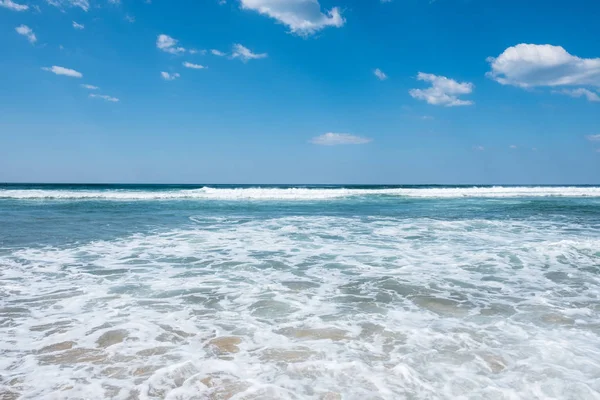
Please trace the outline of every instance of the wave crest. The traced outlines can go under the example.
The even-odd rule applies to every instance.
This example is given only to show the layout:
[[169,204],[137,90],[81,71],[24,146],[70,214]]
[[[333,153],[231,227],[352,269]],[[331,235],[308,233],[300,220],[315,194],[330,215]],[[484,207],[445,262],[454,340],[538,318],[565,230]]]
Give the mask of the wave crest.
[[351,197],[378,196],[417,198],[506,198],[531,197],[600,197],[600,187],[501,187],[421,188],[303,188],[223,188],[205,187],[198,189],[156,190],[110,189],[105,190],[17,189],[6,189],[0,190],[0,199],[13,199],[34,200],[39,199],[62,200],[109,200],[124,201],[147,200],[220,200],[224,201],[249,200],[286,200],[308,201],[327,200]]

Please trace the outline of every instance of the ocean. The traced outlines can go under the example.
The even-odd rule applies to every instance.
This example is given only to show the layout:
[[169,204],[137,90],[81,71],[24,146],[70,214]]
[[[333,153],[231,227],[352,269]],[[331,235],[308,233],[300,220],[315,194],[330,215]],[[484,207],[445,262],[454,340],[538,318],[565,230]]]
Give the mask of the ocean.
[[350,186],[22,185],[0,184],[0,399],[314,399],[600,399],[600,187]]

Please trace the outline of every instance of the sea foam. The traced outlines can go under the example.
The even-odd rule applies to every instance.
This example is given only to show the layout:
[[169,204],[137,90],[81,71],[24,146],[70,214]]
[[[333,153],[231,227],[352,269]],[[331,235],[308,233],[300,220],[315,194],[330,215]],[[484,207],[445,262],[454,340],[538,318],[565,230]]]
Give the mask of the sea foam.
[[600,395],[599,282],[597,272],[600,243],[598,227],[543,220],[512,221],[411,219],[310,216],[247,220],[241,223],[215,219],[206,222],[201,215],[191,217],[189,227],[82,243],[17,248],[0,253],[0,369],[3,379],[0,393],[31,399],[131,398],[148,399],[383,399],[526,398],[597,399]]
[[149,200],[210,200],[233,201],[239,200],[298,201],[312,201],[337,199],[366,196],[419,198],[489,198],[546,197],[600,197],[600,187],[581,187],[577,186],[551,187],[499,187],[475,187],[395,188],[279,188],[267,187],[222,188],[206,187],[195,189],[157,190],[138,190],[126,189],[112,190],[10,189],[0,189],[0,199],[14,199],[33,200],[40,199],[63,200],[101,200],[124,201]]

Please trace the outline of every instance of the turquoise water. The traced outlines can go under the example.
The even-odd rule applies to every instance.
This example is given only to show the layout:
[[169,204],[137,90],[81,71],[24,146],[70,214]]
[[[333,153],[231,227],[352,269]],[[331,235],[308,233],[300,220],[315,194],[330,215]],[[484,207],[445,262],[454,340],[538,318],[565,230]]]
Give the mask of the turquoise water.
[[458,399],[600,399],[600,187],[338,186],[212,186],[0,185],[0,398],[53,399]]

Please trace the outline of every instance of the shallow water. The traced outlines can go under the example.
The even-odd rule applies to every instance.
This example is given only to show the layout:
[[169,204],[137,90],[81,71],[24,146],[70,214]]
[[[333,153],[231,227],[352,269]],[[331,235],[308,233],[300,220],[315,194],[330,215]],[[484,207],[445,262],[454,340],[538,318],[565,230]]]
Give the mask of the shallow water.
[[600,399],[600,189],[592,187],[478,188],[457,187],[315,188],[21,186],[0,186],[0,398],[51,399],[456,399]]

